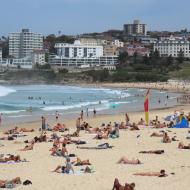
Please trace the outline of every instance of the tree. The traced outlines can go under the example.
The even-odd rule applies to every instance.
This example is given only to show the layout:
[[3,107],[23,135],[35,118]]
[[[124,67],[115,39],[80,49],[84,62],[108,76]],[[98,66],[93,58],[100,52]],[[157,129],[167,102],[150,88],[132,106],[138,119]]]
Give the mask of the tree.
[[173,63],[173,58],[171,54],[168,58],[167,56],[166,63],[168,65],[172,65]]
[[125,64],[127,61],[128,57],[128,53],[125,51],[126,52],[122,52],[119,54],[118,61],[119,59],[119,64]]
[[183,49],[181,49],[178,55],[177,61],[179,62],[177,63],[181,63],[180,64],[184,62],[184,52],[181,50]]

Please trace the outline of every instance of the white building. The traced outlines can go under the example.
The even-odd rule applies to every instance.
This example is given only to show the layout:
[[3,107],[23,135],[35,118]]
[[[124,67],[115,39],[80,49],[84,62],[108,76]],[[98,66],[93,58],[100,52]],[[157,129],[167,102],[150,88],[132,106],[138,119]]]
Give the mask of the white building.
[[58,56],[61,56],[69,58],[81,58],[85,57],[87,58],[94,57],[98,57],[103,56],[103,46],[94,46],[84,45],[78,40],[77,40],[73,43],[75,44],[59,43],[55,44],[55,48]]
[[124,24],[124,34],[128,36],[135,35],[146,35],[147,33],[147,25],[145,24],[141,24],[139,20],[134,20],[134,23],[132,24]]
[[0,65],[1,67],[10,68],[16,68],[20,67],[18,68],[28,69],[32,69],[32,62],[30,57],[24,57],[26,58],[21,58],[19,59],[15,58],[11,59],[13,58],[9,59],[4,59],[0,60]]
[[45,52],[42,50],[34,50],[32,54],[32,61],[33,65],[44,65],[45,63]]
[[118,40],[114,40],[112,43],[112,45],[113,45],[119,48],[122,47],[124,47],[124,42],[122,42]]
[[15,58],[23,58],[29,56],[34,51],[32,50],[38,49],[42,49],[43,47],[43,37],[41,34],[35,33],[30,32],[29,29],[22,29],[22,32],[20,33],[11,33],[9,36],[9,55],[14,57]]
[[188,40],[181,38],[182,39],[176,38],[175,38],[171,36],[171,37],[167,39],[167,38],[160,40],[155,43],[154,44],[154,51],[158,50],[160,54],[160,56],[165,57],[170,56],[174,57],[178,57],[180,52],[182,51],[185,57],[189,58],[190,56],[190,42]]
[[51,65],[62,66],[75,66],[77,67],[83,65],[89,65],[93,66],[98,65],[109,65],[107,64],[113,65],[117,64],[118,57],[113,55],[114,56],[103,56],[103,46],[87,45],[85,45],[81,44],[81,42],[77,40],[73,44],[59,43],[55,44],[55,48],[57,53],[57,55],[53,55],[49,56],[49,62]]

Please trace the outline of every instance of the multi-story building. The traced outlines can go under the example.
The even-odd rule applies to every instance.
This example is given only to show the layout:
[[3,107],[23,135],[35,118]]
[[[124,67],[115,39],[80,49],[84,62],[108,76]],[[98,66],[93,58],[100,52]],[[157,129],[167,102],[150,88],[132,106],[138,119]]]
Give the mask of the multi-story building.
[[113,42],[112,40],[112,45],[113,45],[119,48],[122,47],[124,47],[124,42],[122,42],[118,40],[114,40]]
[[43,37],[41,34],[30,32],[29,29],[22,29],[22,32],[18,33],[11,33],[9,36],[9,55],[14,57],[15,58],[23,58],[28,56],[36,49],[43,49]]
[[45,63],[45,52],[42,50],[34,50],[32,54],[32,61],[33,65],[44,65]]
[[49,58],[49,63],[54,66],[58,66],[65,67],[73,66],[77,67],[83,65],[88,65],[92,66],[101,65],[113,65],[117,64],[118,57],[113,55],[108,56],[104,56],[103,53],[103,46],[88,45],[84,45],[78,40],[73,43],[75,44],[59,43],[55,44],[55,48],[57,53],[56,55],[50,55]]
[[117,46],[113,45],[104,45],[103,48],[103,55],[105,56],[109,56],[116,55],[117,50]]
[[134,23],[132,24],[124,24],[124,34],[128,36],[137,35],[146,35],[147,33],[147,25],[145,24],[141,24],[139,20],[134,20]]
[[159,51],[160,56],[165,57],[170,56],[174,57],[178,57],[181,51],[182,52],[183,52],[184,57],[190,58],[190,42],[187,40],[183,38],[175,38],[171,36],[170,38],[165,38],[161,40],[159,40],[155,43],[154,44],[154,48],[153,46],[154,51]]
[[74,57],[81,58],[85,57],[87,58],[94,57],[98,57],[103,56],[103,46],[86,45],[80,44],[82,43],[78,40],[77,40],[73,43],[75,44],[59,43],[55,44],[55,48],[57,52],[57,55],[60,56],[71,58],[76,58]]

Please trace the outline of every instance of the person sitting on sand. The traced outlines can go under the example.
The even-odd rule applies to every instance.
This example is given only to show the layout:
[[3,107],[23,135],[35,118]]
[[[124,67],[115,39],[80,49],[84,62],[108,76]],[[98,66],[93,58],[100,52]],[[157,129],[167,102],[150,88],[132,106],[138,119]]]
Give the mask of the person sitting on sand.
[[190,139],[190,131],[188,131],[188,135],[187,133],[186,139]]
[[137,127],[139,126],[135,123],[133,123],[130,128],[131,131],[137,130],[141,130]]
[[13,161],[17,162],[21,161],[21,159],[19,155],[15,156],[13,155],[8,156],[10,157],[0,158],[0,162],[2,163],[3,162]]
[[62,149],[57,148],[59,147],[54,146],[52,150],[50,151],[52,151],[51,154],[53,156],[57,155],[55,156],[61,156],[66,157],[68,154],[68,152],[66,148],[66,144],[62,144]]
[[131,183],[131,184],[126,183],[124,184],[126,185],[122,186],[117,178],[115,178],[114,183],[112,190],[134,190],[135,187],[135,183]]
[[119,124],[119,129],[127,129],[128,128],[124,122],[121,122],[120,126]]
[[109,133],[109,137],[112,138],[119,138],[119,124],[115,123],[115,127],[114,130],[113,130]]
[[149,151],[141,151],[138,153],[149,154],[163,154],[164,152],[164,150],[151,150]]
[[[72,171],[74,175],[74,170],[72,166],[72,162],[71,164],[70,159],[68,156],[66,159],[66,165],[64,166],[59,166],[61,165],[57,166],[57,168],[52,172],[62,173],[64,173],[69,174],[71,170]],[[61,172],[60,171],[61,168]]]
[[125,115],[126,126],[130,126],[130,121],[129,123],[130,119],[127,113]]
[[11,180],[0,180],[0,188],[8,188],[6,187],[11,188],[12,188],[19,184],[21,184],[21,180],[20,177],[17,177]]
[[146,124],[144,120],[143,119],[142,117],[138,123],[138,125],[145,125]]
[[[88,160],[90,159],[85,160],[81,160],[78,156],[77,159],[77,160],[72,162],[72,164],[73,164],[76,166],[91,165],[90,161]],[[74,164],[74,163],[75,163],[76,164]]]
[[152,137],[163,137],[164,136],[163,132],[162,134],[155,132],[154,132],[149,136]]
[[165,143],[171,143],[171,139],[170,138],[166,132],[164,132],[164,134],[162,142]]
[[24,151],[33,150],[34,144],[34,143],[33,141],[30,145],[26,145],[23,149],[20,149],[20,151]]
[[186,146],[182,143],[184,142],[180,142],[178,145],[178,148],[181,149],[190,149],[190,144],[187,145],[189,146]]
[[161,170],[160,172],[142,172],[133,174],[133,175],[140,176],[149,176],[162,177],[167,177],[168,176],[165,172],[165,170]]
[[134,160],[136,159],[130,160],[126,157],[124,156],[122,157],[121,157],[117,163],[120,164],[135,164],[133,165],[141,164],[140,160],[138,159]]

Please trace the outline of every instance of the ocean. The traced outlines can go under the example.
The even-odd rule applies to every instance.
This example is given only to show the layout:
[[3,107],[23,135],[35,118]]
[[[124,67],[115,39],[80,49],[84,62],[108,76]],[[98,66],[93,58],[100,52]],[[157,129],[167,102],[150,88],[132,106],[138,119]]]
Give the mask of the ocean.
[[[79,114],[82,109],[85,113],[87,109],[90,115],[95,108],[98,114],[110,114],[123,113],[131,111],[139,111],[143,110],[144,97],[146,93],[147,89],[126,89],[102,88],[82,87],[76,86],[54,85],[16,85],[14,86],[0,86],[0,111],[5,119],[13,122],[18,121],[32,121],[38,119],[43,115],[55,115],[55,112],[58,111],[60,115],[67,117],[75,116]],[[150,109],[170,107],[178,104],[176,99],[180,94],[163,91],[155,90],[151,90]]]

